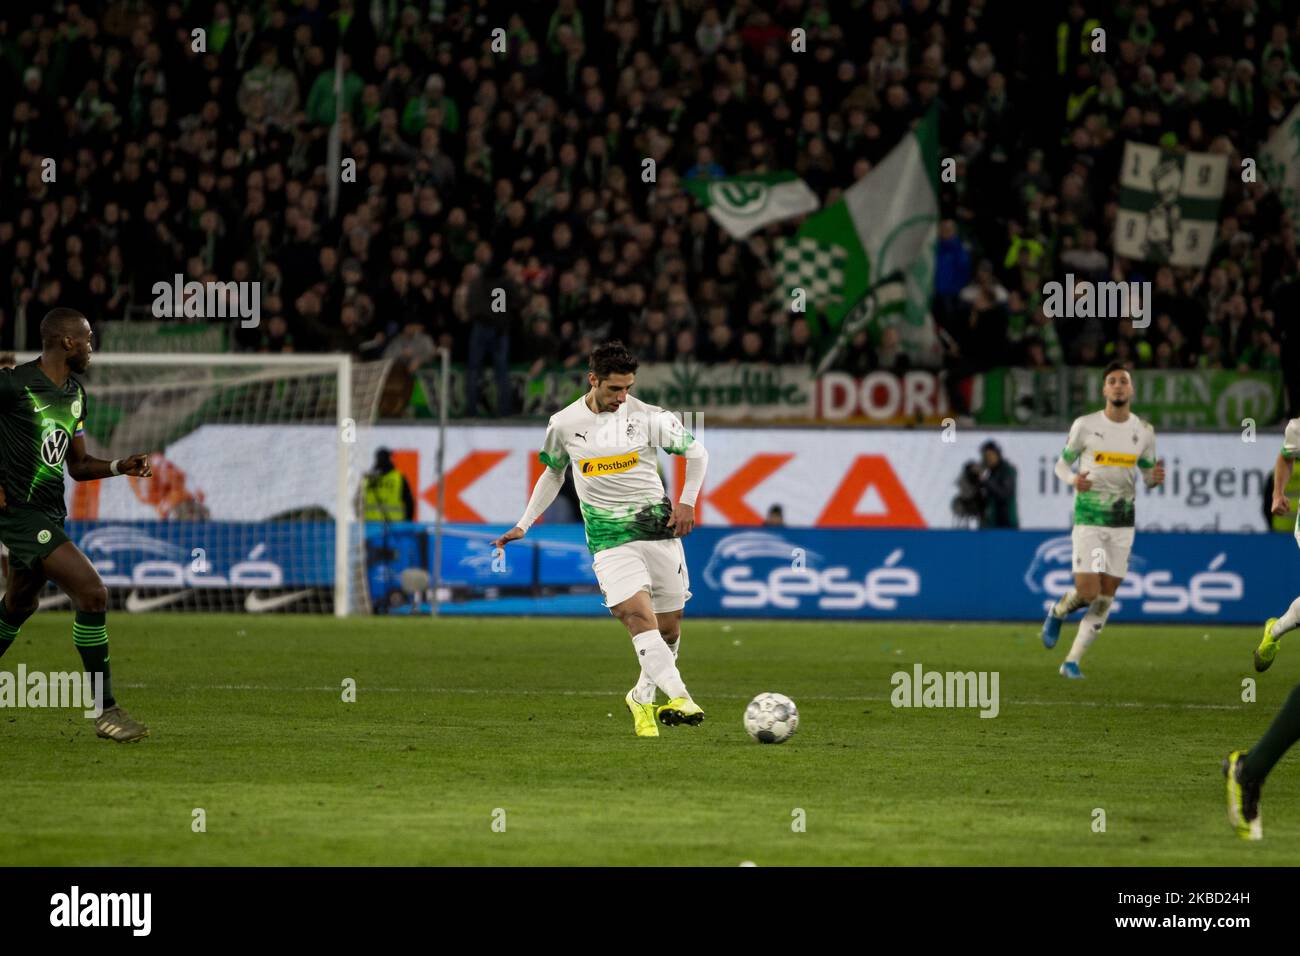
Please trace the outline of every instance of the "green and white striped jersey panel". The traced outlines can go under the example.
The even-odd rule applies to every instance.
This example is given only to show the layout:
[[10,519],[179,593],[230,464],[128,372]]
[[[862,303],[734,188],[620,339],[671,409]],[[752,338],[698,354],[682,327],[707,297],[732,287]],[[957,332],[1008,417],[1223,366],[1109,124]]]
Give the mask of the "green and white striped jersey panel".
[[674,536],[667,524],[672,508],[658,471],[658,448],[680,455],[696,440],[673,414],[629,396],[617,412],[592,413],[585,396],[551,417],[539,458],[546,466],[560,470],[572,464],[574,481],[581,506],[589,549],[593,553],[631,541],[667,539]]
[[1078,474],[1086,473],[1093,486],[1089,490],[1075,493],[1075,525],[1097,525],[1109,527],[1132,527],[1135,523],[1136,469],[1147,471],[1156,465],[1154,428],[1132,413],[1125,422],[1112,422],[1102,411],[1077,418],[1072,425],[1062,456],[1069,463],[1078,462]]

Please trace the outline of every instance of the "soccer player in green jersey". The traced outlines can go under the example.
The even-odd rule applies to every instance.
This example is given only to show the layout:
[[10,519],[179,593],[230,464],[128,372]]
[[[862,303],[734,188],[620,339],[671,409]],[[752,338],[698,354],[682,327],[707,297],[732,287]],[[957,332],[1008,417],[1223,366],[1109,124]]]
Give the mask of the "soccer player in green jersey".
[[0,539],[10,551],[7,588],[0,606],[0,656],[12,646],[24,622],[37,610],[41,590],[50,579],[66,593],[76,609],[72,636],[85,668],[102,692],[95,725],[99,737],[124,743],[147,737],[149,730],[118,706],[112,692],[106,624],[107,590],[94,566],[65,534],[65,470],[77,482],[121,475],[152,477],[147,453],[111,461],[89,457],[83,436],[87,407],[86,390],[72,373],[85,373],[92,355],[90,323],[73,309],[55,308],[39,324],[43,350],[40,359],[0,371]]

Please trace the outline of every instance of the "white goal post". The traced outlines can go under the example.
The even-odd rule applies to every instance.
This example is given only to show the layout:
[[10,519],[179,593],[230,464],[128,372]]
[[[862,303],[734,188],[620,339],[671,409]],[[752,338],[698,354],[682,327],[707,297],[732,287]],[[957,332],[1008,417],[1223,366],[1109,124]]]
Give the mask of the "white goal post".
[[[390,361],[357,363],[347,354],[171,353],[95,353],[85,374],[77,375],[87,389],[86,444],[92,456],[112,459],[144,451],[161,455],[152,480],[120,479],[90,483],[107,486],[78,497],[74,486],[69,519],[86,521],[90,536],[110,524],[96,540],[107,556],[118,546],[121,560],[104,560],[137,608],[189,605],[192,610],[228,607],[233,591],[248,590],[247,611],[280,608],[347,614],[367,612],[364,525],[359,516],[366,428],[374,422]],[[323,563],[328,522],[332,522],[333,574]],[[185,523],[210,535],[211,551],[184,530]],[[195,553],[190,569],[174,570],[184,551]],[[139,560],[148,549],[167,550],[163,559]],[[38,358],[40,353],[19,352],[18,364]],[[131,552],[119,541],[125,536],[133,541]],[[239,561],[237,551],[246,546],[250,554]],[[259,524],[267,533],[253,538]]]

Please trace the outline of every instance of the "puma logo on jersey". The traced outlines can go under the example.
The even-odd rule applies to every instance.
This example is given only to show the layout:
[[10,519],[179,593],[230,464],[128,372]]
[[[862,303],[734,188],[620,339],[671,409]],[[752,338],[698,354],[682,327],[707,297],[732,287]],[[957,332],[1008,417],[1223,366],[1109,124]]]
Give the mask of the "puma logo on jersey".
[[636,466],[639,462],[639,453],[633,452],[626,454],[585,460],[580,463],[579,471],[583,476],[590,477],[626,472]]
[[585,441],[586,440],[585,435],[585,433],[576,433],[575,431],[575,437],[581,439]]

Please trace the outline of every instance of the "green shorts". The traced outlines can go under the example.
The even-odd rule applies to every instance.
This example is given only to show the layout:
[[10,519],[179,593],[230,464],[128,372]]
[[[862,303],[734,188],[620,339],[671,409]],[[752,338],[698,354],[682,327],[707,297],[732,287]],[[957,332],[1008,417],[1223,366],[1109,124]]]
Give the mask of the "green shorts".
[[40,561],[69,539],[64,530],[64,519],[51,516],[38,509],[22,505],[12,504],[0,511],[0,541],[8,548],[11,562],[14,566],[30,570],[38,570]]

